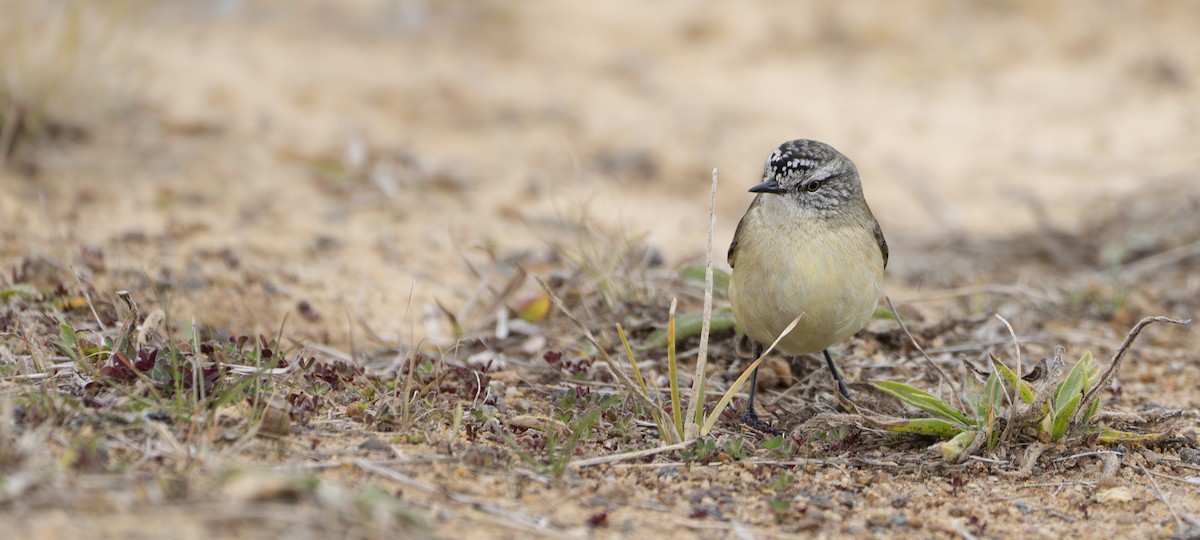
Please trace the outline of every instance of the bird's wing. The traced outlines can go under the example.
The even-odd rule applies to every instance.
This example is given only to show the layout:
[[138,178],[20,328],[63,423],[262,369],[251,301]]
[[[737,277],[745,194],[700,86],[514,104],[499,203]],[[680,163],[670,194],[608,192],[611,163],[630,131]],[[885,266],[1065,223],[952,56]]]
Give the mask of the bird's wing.
[[757,196],[739,222],[727,253],[727,261],[731,269],[735,267],[738,243],[743,232],[743,225],[745,224],[747,217],[751,212],[758,201]]
[[[889,249],[878,221],[874,221],[874,235],[882,254],[884,266],[886,268],[889,257]],[[736,234],[735,236],[735,243],[736,241]]]

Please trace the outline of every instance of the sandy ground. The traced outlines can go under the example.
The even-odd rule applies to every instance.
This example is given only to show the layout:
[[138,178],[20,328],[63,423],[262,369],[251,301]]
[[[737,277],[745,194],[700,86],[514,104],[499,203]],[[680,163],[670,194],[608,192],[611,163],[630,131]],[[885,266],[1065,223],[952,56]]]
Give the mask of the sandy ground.
[[[373,332],[380,341],[450,345],[436,318],[435,300],[454,312],[469,304],[478,279],[464,262],[553,244],[576,245],[582,219],[611,238],[643,237],[672,266],[703,257],[710,172],[719,169],[715,250],[722,256],[768,153],[782,141],[802,137],[828,141],[858,163],[867,197],[892,246],[888,293],[901,300],[917,298],[938,281],[923,274],[931,244],[1077,231],[1099,210],[1128,205],[1149,194],[1200,195],[1200,2],[1181,2],[750,2],[735,6],[690,2],[590,2],[231,0],[129,4],[83,18],[96,54],[79,56],[89,77],[67,79],[88,92],[44,92],[26,66],[8,77],[16,95],[50,95],[60,117],[83,124],[84,140],[30,139],[0,169],[1,256],[7,269],[30,252],[93,271],[82,245],[103,252],[105,281],[115,289],[201,273],[226,277],[174,291],[172,316],[216,326],[275,333],[286,317],[289,336],[341,348]],[[4,0],[19,23],[59,28],[62,22],[19,0]],[[998,277],[982,271],[958,277],[957,285],[994,282]],[[9,65],[36,52],[11,47],[1,58]],[[944,490],[944,480],[913,480],[914,488]],[[737,535],[738,531],[696,529],[697,536]],[[855,473],[838,481],[858,485],[871,475]],[[1113,347],[1120,337],[1109,332],[1102,347]],[[628,535],[646,517],[630,516]],[[987,529],[982,536],[1018,534]]]

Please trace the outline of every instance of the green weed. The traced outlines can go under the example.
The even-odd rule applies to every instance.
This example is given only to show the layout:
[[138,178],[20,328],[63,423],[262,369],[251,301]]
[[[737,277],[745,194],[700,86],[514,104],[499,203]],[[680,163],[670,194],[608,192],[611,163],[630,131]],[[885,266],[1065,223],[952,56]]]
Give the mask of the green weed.
[[1102,444],[1145,443],[1160,439],[1164,434],[1121,431],[1096,420],[1100,405],[1097,394],[1115,373],[1125,352],[1143,327],[1153,322],[1184,323],[1178,320],[1162,318],[1147,318],[1134,327],[1105,372],[1101,373],[1090,352],[1085,353],[1066,375],[1062,377],[1061,360],[1058,356],[1043,370],[1047,376],[1037,384],[1026,382],[996,358],[989,359],[987,374],[982,382],[969,375],[964,384],[962,406],[957,407],[938,397],[906,384],[888,381],[873,383],[875,388],[928,415],[916,418],[883,420],[880,425],[891,431],[944,439],[937,447],[946,460],[959,461],[984,448],[993,449],[1010,437],[1023,437],[1045,443],[1056,443],[1066,441],[1095,441]]

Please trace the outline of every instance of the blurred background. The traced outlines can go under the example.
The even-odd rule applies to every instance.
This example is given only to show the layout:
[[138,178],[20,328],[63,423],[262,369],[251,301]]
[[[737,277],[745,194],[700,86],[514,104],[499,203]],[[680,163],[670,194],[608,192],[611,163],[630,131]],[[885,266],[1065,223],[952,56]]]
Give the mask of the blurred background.
[[[387,331],[421,336],[415,314],[437,300],[449,306],[467,304],[478,278],[470,262],[538,248],[571,231],[644,242],[670,266],[704,257],[710,171],[720,170],[715,248],[719,264],[769,151],[785,140],[808,137],[830,143],[858,163],[868,199],[892,245],[891,291],[916,291],[994,277],[925,278],[938,245],[1052,232],[1070,244],[1091,216],[1148,201],[1150,215],[1164,202],[1193,204],[1200,187],[1200,2],[1146,0],[835,2],[548,2],[397,0],[121,1],[0,0],[0,255],[16,273],[32,264],[66,265],[121,289],[171,284],[180,315],[199,313],[215,325],[254,324],[276,329],[285,312],[303,315],[288,323],[327,341],[345,340],[347,313]],[[1138,232],[1162,250],[1173,247],[1166,229]]]

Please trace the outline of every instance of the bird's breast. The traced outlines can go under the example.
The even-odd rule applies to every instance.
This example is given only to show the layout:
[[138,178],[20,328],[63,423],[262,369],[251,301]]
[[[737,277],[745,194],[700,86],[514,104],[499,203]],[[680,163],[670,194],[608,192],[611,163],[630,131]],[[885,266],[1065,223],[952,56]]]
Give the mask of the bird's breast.
[[884,264],[879,246],[873,232],[875,223],[863,223],[859,220],[833,221],[807,217],[798,218],[778,215],[780,209],[768,203],[750,209],[762,215],[748,215],[737,240],[737,255],[729,292],[735,316],[745,333],[760,343],[771,344],[794,318],[801,316],[798,326],[780,342],[779,349],[791,354],[817,352],[846,339],[862,328],[873,315],[880,290]]

